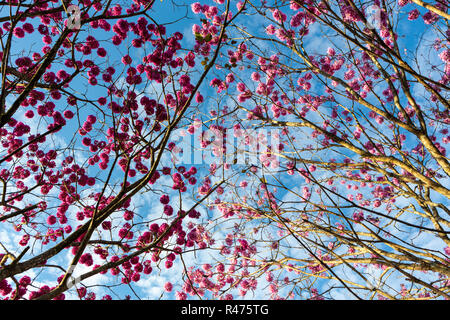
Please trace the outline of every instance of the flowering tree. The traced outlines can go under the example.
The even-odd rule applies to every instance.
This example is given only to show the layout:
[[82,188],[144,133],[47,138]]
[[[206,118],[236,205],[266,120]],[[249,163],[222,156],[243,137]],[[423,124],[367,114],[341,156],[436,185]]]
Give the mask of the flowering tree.
[[255,25],[236,22],[233,26],[234,47],[231,43],[222,70],[213,83],[229,110],[237,110],[234,117],[222,118],[220,127],[225,143],[213,147],[227,159],[240,158],[242,173],[237,179],[227,181],[228,192],[215,203],[223,215],[217,227],[233,220],[235,225],[219,244],[223,258],[216,264],[190,269],[184,290],[192,294],[205,288],[220,296],[234,292],[243,297],[262,290],[270,298],[307,298],[314,299],[337,298],[380,299],[449,298],[449,180],[450,168],[446,152],[448,142],[450,59],[447,1],[424,3],[420,1],[296,1],[248,1],[244,14],[255,20]]
[[[182,206],[180,197],[197,184],[197,167],[174,166],[168,155],[175,145],[169,141],[176,129],[185,125],[192,115],[190,109],[202,101],[199,88],[211,68],[226,37],[226,28],[238,11],[231,12],[227,3],[220,11],[215,7],[202,7],[208,12],[200,30],[205,37],[198,37],[190,47],[182,46],[183,34],[179,32],[168,33],[165,25],[175,21],[158,22],[158,8],[154,8],[154,1],[141,0],[126,2],[84,0],[76,3],[53,1],[12,1],[2,4],[1,14],[2,76],[0,127],[2,147],[0,156],[2,189],[1,204],[0,294],[8,299],[64,299],[67,289],[76,289],[79,298],[96,299],[95,293],[83,287],[83,280],[106,272],[126,285],[140,280],[141,276],[150,274],[156,265],[169,269],[181,253],[194,247],[205,247],[207,243],[188,239],[184,218],[197,219],[200,215],[196,208],[206,197],[197,197],[191,207]],[[161,209],[146,204],[145,213],[138,211],[147,193],[161,203]],[[168,197],[167,190],[175,190],[180,199]],[[73,273],[82,266],[86,267],[76,278]],[[198,56],[209,60],[201,65]],[[60,258],[65,252],[70,252],[70,257]],[[211,186],[206,196],[218,186]]]
[[139,296],[136,286],[157,270],[162,276],[175,266],[181,266],[181,276],[163,286],[178,299],[195,298],[233,299],[238,297],[327,299],[332,298],[449,298],[448,179],[450,168],[445,152],[448,141],[450,56],[447,2],[425,3],[421,1],[223,1],[184,4],[190,12],[167,22],[158,11],[169,3],[140,0],[125,2],[83,0],[78,3],[52,1],[8,2],[1,9],[2,78],[0,124],[1,147],[0,152],[2,191],[0,221],[0,294],[7,299],[112,299],[110,293],[99,297],[87,283],[91,281],[120,298],[122,286]]

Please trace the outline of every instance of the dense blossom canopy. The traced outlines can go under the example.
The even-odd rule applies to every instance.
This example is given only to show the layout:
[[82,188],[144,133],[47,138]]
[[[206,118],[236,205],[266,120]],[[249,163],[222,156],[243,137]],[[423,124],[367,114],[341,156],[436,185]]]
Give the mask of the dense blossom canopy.
[[449,179],[450,165],[448,157],[449,129],[450,39],[448,1],[384,0],[363,1],[355,0],[322,1],[312,0],[206,0],[198,2],[139,0],[75,0],[9,0],[0,4],[1,78],[0,107],[0,296],[4,299],[128,299],[133,298],[210,299],[450,299]]

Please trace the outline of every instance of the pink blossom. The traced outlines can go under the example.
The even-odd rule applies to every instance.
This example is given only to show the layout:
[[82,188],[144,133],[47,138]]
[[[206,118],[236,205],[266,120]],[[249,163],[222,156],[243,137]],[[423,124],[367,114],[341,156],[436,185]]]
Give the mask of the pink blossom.
[[447,49],[443,51],[439,54],[440,59],[444,62],[446,63],[450,63],[450,49]]
[[418,9],[415,9],[411,11],[408,14],[408,20],[413,21],[411,20],[416,20],[418,18],[420,14]]
[[173,287],[172,283],[168,282],[166,284],[165,282],[164,289],[166,292],[171,292],[173,288]]
[[273,17],[277,22],[282,23],[286,21],[287,17],[284,13],[277,9],[275,9],[272,13]]
[[202,5],[198,2],[194,2],[196,3],[191,4],[191,9],[193,13],[197,14],[201,12],[202,10]]
[[122,57],[122,63],[126,65],[128,65],[132,63],[132,60],[130,56],[128,55],[126,55]]

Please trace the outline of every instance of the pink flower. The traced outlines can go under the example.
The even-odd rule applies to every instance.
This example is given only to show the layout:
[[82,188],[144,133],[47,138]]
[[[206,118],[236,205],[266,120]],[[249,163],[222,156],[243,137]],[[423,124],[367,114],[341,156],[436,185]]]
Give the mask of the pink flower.
[[217,7],[213,6],[210,6],[205,14],[208,18],[212,18],[217,15],[218,11]]
[[413,9],[415,10],[410,11],[408,15],[408,20],[413,21],[411,20],[415,20],[419,17],[419,13],[418,9]]
[[438,20],[440,16],[430,11],[429,11],[423,15],[423,19],[425,24],[432,24]]
[[82,144],[85,146],[89,146],[91,143],[91,139],[88,137],[84,137],[82,140]]
[[199,93],[198,94],[197,92],[196,97],[195,99],[197,103],[202,103],[204,100],[203,96]]
[[55,216],[51,215],[47,218],[47,222],[50,226],[51,225],[55,224],[57,220]]
[[364,215],[362,211],[358,211],[353,214],[353,219],[357,222],[359,222],[363,220],[364,219]]
[[52,42],[52,40],[50,36],[48,35],[44,35],[46,36],[43,36],[42,40],[44,44],[51,44]]
[[226,81],[227,83],[231,83],[234,82],[235,78],[233,74],[231,73],[229,73],[226,77]]
[[91,266],[93,263],[93,259],[90,253],[86,253],[81,256],[79,261],[81,264],[85,264],[87,266]]
[[29,286],[27,285],[31,284],[31,278],[28,276],[23,276],[19,281],[20,285],[24,287]]
[[295,11],[300,9],[301,8],[299,4],[294,1],[291,1],[290,4],[290,9]]
[[202,5],[198,2],[191,4],[191,9],[193,13],[198,14],[202,11]]
[[97,55],[100,57],[105,57],[107,53],[105,49],[102,47],[101,47],[97,49]]
[[106,221],[102,222],[102,228],[105,230],[110,230],[112,225],[111,222],[112,221]]
[[256,82],[257,82],[258,80],[259,82],[261,77],[259,73],[255,72],[253,72],[251,76],[252,80]]
[[112,78],[112,76],[108,73],[106,73],[102,75],[102,78],[104,82],[111,82]]
[[267,26],[265,30],[266,32],[266,34],[270,35],[274,35],[276,30],[276,29],[272,24],[268,26]]
[[244,92],[246,89],[245,84],[241,82],[242,83],[238,83],[237,86],[237,90],[241,92]]
[[375,200],[373,204],[373,205],[375,208],[381,206],[381,201],[379,200]]
[[173,286],[170,282],[166,282],[168,283],[165,283],[164,288],[165,291],[167,292],[171,292],[173,288]]
[[55,100],[59,100],[62,96],[61,93],[57,90],[52,90],[50,93],[51,97]]
[[30,34],[34,32],[34,28],[32,24],[28,23],[25,23],[23,26],[23,30],[28,33],[30,33]]
[[70,110],[65,110],[63,114],[66,119],[72,119],[74,115],[74,113]]
[[160,202],[163,204],[168,204],[170,200],[169,196],[167,195],[162,195],[160,198]]
[[273,18],[278,22],[280,23],[285,22],[287,17],[284,13],[277,9],[275,10],[274,10],[272,14],[273,14]]
[[29,110],[25,113],[25,117],[30,119],[33,118],[34,114],[35,113],[31,110]]
[[23,29],[18,27],[17,27],[15,28],[14,29],[13,34],[18,38],[23,38],[25,35],[25,33]]
[[132,58],[128,55],[126,55],[122,57],[122,60],[121,60],[123,64],[128,65],[132,63]]
[[136,272],[132,275],[131,280],[134,282],[138,282],[140,279],[140,274]]
[[87,120],[85,120],[91,124],[94,124],[96,121],[97,120],[95,116],[93,115],[88,115]]

